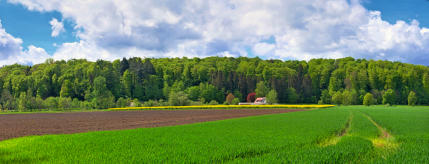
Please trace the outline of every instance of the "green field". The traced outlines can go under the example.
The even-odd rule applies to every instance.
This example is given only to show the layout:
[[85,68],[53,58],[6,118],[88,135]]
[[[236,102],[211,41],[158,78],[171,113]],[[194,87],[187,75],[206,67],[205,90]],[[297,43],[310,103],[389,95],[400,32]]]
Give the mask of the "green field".
[[260,116],[227,120],[169,127],[149,128],[130,130],[95,132],[67,135],[55,135],[28,137],[19,138],[0,142],[0,163],[33,163],[37,162],[54,163],[196,163],[330,163],[427,163],[429,159],[429,107],[411,107],[403,106],[391,107],[377,106],[373,107],[353,106],[346,106],[290,113]]

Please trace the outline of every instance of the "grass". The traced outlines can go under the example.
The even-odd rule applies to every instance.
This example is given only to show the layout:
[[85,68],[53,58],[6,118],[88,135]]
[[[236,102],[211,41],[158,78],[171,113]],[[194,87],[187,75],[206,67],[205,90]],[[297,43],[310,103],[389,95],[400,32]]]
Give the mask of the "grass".
[[[341,106],[331,108],[290,113],[249,117],[219,121],[177,126],[115,131],[94,132],[66,135],[53,135],[26,137],[8,140],[0,142],[0,163],[144,163],[298,163],[426,163],[429,159],[429,107],[412,107],[402,106],[392,107],[376,106],[372,107],[356,106]],[[385,131],[390,135],[384,136]]]

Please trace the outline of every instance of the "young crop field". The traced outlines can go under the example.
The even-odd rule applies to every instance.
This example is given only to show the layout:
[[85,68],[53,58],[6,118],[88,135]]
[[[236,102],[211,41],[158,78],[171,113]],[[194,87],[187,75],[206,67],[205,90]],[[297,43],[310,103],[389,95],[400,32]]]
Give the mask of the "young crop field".
[[392,107],[376,106],[372,107],[356,106],[341,106],[289,113],[258,116],[218,121],[175,126],[112,131],[106,131],[61,135],[52,135],[25,137],[7,140],[0,142],[0,163],[35,163],[39,162],[52,163],[119,163],[123,162],[132,163],[427,163],[429,159],[429,107],[412,107],[402,106]]

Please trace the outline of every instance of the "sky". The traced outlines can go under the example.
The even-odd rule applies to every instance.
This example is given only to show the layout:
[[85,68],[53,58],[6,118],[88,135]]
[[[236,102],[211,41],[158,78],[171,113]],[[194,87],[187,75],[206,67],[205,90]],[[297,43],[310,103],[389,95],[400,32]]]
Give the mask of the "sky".
[[41,63],[50,58],[57,60],[79,58],[83,58],[93,61],[100,59],[113,60],[125,57],[197,57],[220,56],[234,57],[243,56],[267,59],[296,60],[309,60],[315,58],[336,58],[349,57],[382,60],[398,61],[416,64],[429,65],[429,15],[429,0],[271,0],[151,0],[28,0],[0,0],[0,66],[17,63],[31,65]]

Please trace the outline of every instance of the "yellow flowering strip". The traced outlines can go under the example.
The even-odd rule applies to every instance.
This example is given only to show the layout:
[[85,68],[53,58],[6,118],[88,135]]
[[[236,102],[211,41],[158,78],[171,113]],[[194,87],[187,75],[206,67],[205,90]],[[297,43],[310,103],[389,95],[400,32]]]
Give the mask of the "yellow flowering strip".
[[336,105],[199,105],[197,106],[164,106],[144,107],[135,107],[115,108],[110,108],[108,109],[115,110],[135,110],[154,109],[202,109],[221,108],[320,108],[333,107]]

